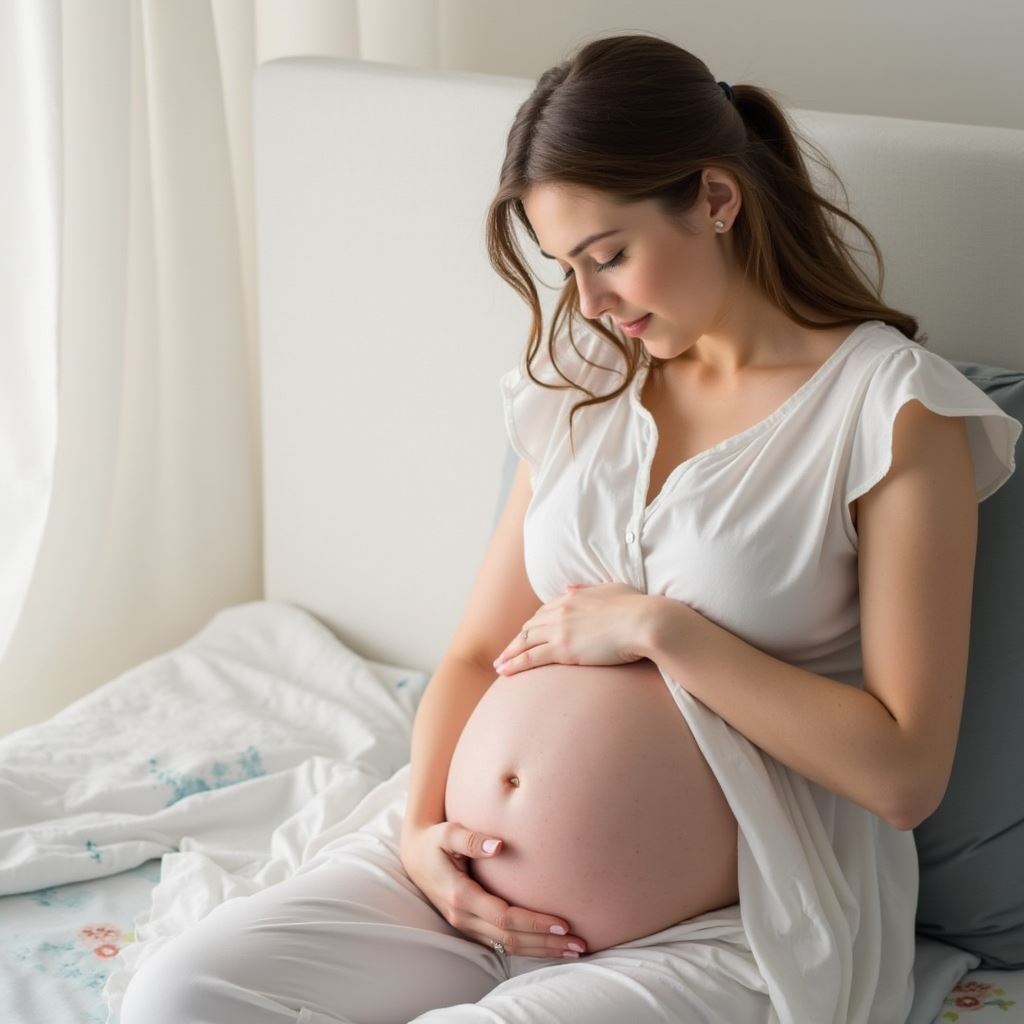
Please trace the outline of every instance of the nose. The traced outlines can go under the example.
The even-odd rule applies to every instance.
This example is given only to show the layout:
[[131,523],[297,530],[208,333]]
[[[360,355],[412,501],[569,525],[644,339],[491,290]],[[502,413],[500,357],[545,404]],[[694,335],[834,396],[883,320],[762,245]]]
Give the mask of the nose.
[[586,319],[597,319],[609,310],[610,304],[608,291],[602,291],[599,285],[593,286],[589,284],[583,286],[578,279],[577,284],[580,312]]

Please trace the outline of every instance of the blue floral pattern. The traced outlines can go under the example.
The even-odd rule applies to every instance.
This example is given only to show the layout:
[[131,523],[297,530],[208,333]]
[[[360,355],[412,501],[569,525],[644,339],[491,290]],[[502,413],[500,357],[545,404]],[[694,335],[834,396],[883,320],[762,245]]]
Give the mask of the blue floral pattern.
[[219,761],[214,761],[209,771],[210,779],[206,779],[199,775],[158,768],[158,759],[149,758],[149,769],[160,785],[171,786],[171,793],[165,806],[169,807],[192,794],[218,789],[266,774],[259,751],[255,747],[250,746],[236,757],[236,767],[233,771],[231,766]]
[[153,859],[131,870],[90,881],[73,883],[0,898],[0,917],[5,925],[0,937],[0,1021],[43,1024],[107,1024],[107,1012],[102,993],[114,961],[123,947],[134,941],[134,918],[150,902],[152,890],[160,878],[160,859]]

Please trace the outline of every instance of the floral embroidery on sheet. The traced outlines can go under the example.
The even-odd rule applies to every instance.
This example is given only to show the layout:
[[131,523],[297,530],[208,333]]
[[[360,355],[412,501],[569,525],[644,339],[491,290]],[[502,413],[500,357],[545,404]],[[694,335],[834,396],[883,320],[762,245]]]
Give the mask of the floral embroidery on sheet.
[[209,769],[210,780],[198,775],[157,768],[157,758],[150,758],[149,763],[151,773],[159,780],[160,784],[171,786],[172,792],[166,805],[166,808],[193,794],[221,788],[266,774],[259,751],[250,746],[236,757],[237,768],[233,773],[230,765],[216,760]]
[[[102,992],[117,957],[126,946],[136,941],[133,918],[146,905],[161,874],[161,858],[153,858],[143,864],[113,876],[0,897],[0,914],[10,925],[0,939],[0,1022],[73,1020],[78,1024],[106,1024],[107,1014]],[[15,993],[18,1006],[33,1016],[10,1016],[6,1012]]]
[[944,1001],[944,1005],[950,1007],[939,1015],[939,1020],[955,1022],[960,1020],[961,1013],[982,1011],[992,1006],[1004,1011],[1017,1004],[1015,1000],[1004,998],[1007,994],[1005,989],[992,983],[974,979],[964,979],[958,983]]

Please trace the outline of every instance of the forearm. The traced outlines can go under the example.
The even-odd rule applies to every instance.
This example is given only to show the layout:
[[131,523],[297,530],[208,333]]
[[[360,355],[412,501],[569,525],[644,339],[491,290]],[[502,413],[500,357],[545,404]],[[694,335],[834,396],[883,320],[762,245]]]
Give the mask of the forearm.
[[449,767],[455,747],[467,720],[487,689],[496,680],[496,673],[477,664],[452,656],[445,656],[429,681],[418,706],[412,731],[409,793],[403,825],[435,824],[445,820],[444,799]]
[[644,615],[647,624],[639,649],[687,691],[755,745],[796,772],[866,808],[898,828],[914,827],[916,807],[911,747],[898,722],[881,702],[864,690],[800,668],[768,655],[679,601],[660,596],[646,598],[657,603]]

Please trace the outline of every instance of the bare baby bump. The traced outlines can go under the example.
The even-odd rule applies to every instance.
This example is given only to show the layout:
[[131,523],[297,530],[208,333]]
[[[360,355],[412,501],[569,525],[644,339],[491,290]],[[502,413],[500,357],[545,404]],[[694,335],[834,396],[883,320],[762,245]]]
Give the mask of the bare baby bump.
[[469,860],[469,873],[487,890],[516,906],[564,917],[592,952],[654,933],[670,925],[737,902],[737,821],[655,664],[647,659],[624,666],[545,665],[497,679],[475,707],[455,747],[446,784],[445,818],[501,838],[505,845],[494,858]]

